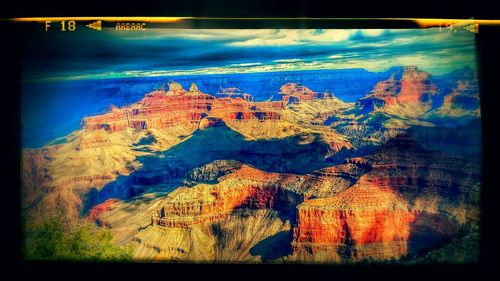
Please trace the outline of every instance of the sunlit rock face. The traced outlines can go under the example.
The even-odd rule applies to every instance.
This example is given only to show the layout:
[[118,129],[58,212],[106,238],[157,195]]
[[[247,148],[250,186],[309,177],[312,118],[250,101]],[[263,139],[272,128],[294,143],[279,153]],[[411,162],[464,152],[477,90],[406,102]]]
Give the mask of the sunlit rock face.
[[138,130],[143,130],[149,128],[160,129],[168,127],[174,127],[179,124],[186,126],[192,126],[197,124],[210,109],[214,101],[214,97],[200,92],[193,83],[191,87],[190,91],[185,91],[179,83],[170,82],[168,91],[159,90],[148,94],[139,102],[129,107],[119,108],[113,108],[110,113],[84,119],[84,129],[89,130],[96,130],[103,129],[112,132],[119,130],[124,130],[130,128]]
[[[105,114],[83,118],[81,129],[40,149],[23,151],[22,194],[23,217],[30,223],[61,214],[75,225],[84,218],[110,230],[116,243],[135,245],[134,258],[144,260],[179,261],[329,263],[371,261],[379,262],[417,259],[433,251],[442,251],[466,231],[476,231],[479,218],[480,166],[480,130],[477,83],[472,77],[460,77],[449,92],[440,92],[430,75],[414,67],[400,67],[387,80],[379,81],[368,95],[354,103],[346,103],[331,93],[317,92],[298,82],[284,83],[279,90],[280,100],[256,102],[251,95],[236,88],[224,88],[218,93],[203,93],[194,82],[187,90],[175,82],[169,82],[167,88],[150,92],[136,103],[118,108],[114,106]],[[454,122],[457,110],[466,113],[459,123]]]
[[269,174],[247,166],[243,166],[229,175],[221,178],[220,183],[213,185],[207,185],[201,184],[191,187],[189,191],[184,191],[181,187],[167,196],[171,199],[152,217],[152,224],[171,227],[187,227],[198,224],[223,218],[238,208],[263,209],[267,208],[272,209],[285,210],[288,214],[290,211],[290,206],[294,206],[301,196],[297,196],[283,188],[289,182],[291,183],[298,179],[296,176],[283,176],[276,174]]
[[309,200],[298,206],[298,223],[294,233],[294,257],[298,260],[303,260],[311,262],[339,262],[345,260],[357,260],[367,258],[382,259],[398,258],[408,253],[407,244],[410,233],[410,224],[416,217],[409,211],[406,202],[400,198],[393,191],[375,186],[364,184],[362,178],[358,184],[333,197]]

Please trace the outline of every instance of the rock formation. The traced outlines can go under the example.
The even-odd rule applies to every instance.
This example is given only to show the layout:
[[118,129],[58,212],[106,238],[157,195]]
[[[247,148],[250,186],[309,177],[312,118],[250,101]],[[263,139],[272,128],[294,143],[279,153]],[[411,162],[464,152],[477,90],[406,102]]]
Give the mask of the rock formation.
[[112,198],[113,199],[109,199],[102,203],[91,208],[87,217],[91,220],[96,220],[99,215],[104,212],[108,212],[114,209],[119,201],[119,200]]
[[364,159],[365,163],[370,166],[370,171],[360,177],[354,185],[335,196],[308,200],[298,206],[298,224],[294,231],[294,260],[309,260],[315,262],[335,262],[370,258],[378,260],[382,259],[398,259],[402,257],[414,255],[425,247],[430,247],[443,239],[450,239],[467,222],[478,223],[477,183],[480,176],[477,162],[473,160],[464,162],[454,157],[434,153],[421,149],[419,145],[403,134],[386,143],[377,153]]
[[365,97],[358,100],[356,106],[367,112],[381,107],[395,105],[426,105],[432,102],[432,96],[436,95],[438,91],[437,87],[430,79],[430,74],[413,66],[409,66],[403,68],[400,80],[394,77],[398,74],[394,72],[388,80],[377,83],[373,90]]
[[426,114],[425,118],[432,120],[436,123],[448,127],[455,124],[464,125],[474,119],[480,117],[480,105],[478,83],[477,78],[472,78],[470,79],[458,80],[454,89],[448,94],[444,96],[442,105],[431,111]]
[[[61,213],[72,223],[85,217],[110,230],[116,244],[135,244],[134,258],[148,260],[248,262],[336,262],[397,260],[418,257],[431,250],[438,250],[467,226],[476,230],[479,218],[480,165],[477,149],[467,154],[450,153],[445,149],[434,149],[426,134],[438,121],[455,117],[448,109],[476,112],[473,118],[479,117],[477,86],[473,80],[460,80],[455,90],[442,97],[443,105],[434,104],[438,91],[429,74],[414,67],[405,67],[398,70],[387,80],[378,82],[370,93],[355,104],[343,102],[332,94],[316,92],[298,83],[286,83],[281,88],[282,101],[259,101],[236,88],[226,88],[213,96],[200,91],[194,82],[186,91],[177,82],[168,82],[168,88],[147,93],[139,102],[127,106],[113,107],[108,113],[84,118],[80,129],[65,137],[40,149],[23,151],[22,204],[24,218],[30,223],[36,222],[42,214],[47,217]],[[449,126],[449,131],[468,130]],[[436,134],[433,139],[449,140]],[[479,123],[471,122],[468,126],[477,127]]]
[[294,231],[293,255],[295,259],[312,262],[338,262],[352,260],[359,260],[368,258],[379,260],[398,258],[408,253],[407,246],[410,234],[410,223],[415,219],[413,214],[408,209],[406,202],[393,191],[364,183],[363,178],[355,185],[333,197],[322,198],[309,200],[298,206],[298,223]]
[[[290,233],[290,239],[283,243],[290,246],[290,250],[278,258],[291,262],[341,262],[361,260],[390,260],[413,256],[428,248],[439,246],[440,241],[451,239],[466,222],[478,223],[479,212],[477,183],[480,175],[477,162],[460,160],[454,157],[434,153],[423,149],[407,135],[400,135],[384,145],[372,156],[347,159],[345,164],[321,169],[314,173],[300,176],[289,174],[269,173],[232,161],[217,161],[193,171],[190,177],[198,182],[191,187],[181,187],[155,203],[144,233],[140,232],[134,236],[142,255],[147,247],[159,249],[157,253],[166,256],[181,256],[188,260],[219,260],[212,251],[208,257],[183,247],[180,254],[173,241],[155,238],[153,243],[143,238],[172,233],[187,233],[195,230],[209,240],[221,235],[236,235],[232,232],[214,234],[211,228],[237,220],[239,214],[256,210],[277,212],[275,216],[283,217],[290,226],[283,234]],[[103,213],[98,217],[104,225],[115,225],[118,214],[113,210],[109,214]],[[234,249],[234,257],[241,256],[243,261],[254,261],[249,249]],[[140,217],[147,217],[148,213],[142,213]],[[268,233],[275,231],[273,226]]]
[[286,104],[290,103],[294,104],[295,103],[299,103],[302,101],[312,100],[318,98],[325,98],[334,97],[333,93],[321,93],[315,92],[303,85],[299,83],[286,83],[281,87],[280,92],[278,93],[282,95],[282,99]]

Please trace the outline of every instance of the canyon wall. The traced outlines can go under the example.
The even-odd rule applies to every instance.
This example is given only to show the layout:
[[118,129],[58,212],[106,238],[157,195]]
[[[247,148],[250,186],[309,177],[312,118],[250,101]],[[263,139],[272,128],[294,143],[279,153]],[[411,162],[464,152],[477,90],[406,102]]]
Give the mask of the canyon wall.
[[[23,155],[22,200],[23,214],[30,223],[60,213],[76,224],[83,217],[111,230],[116,244],[134,244],[134,258],[148,260],[193,261],[294,262],[344,262],[373,260],[382,261],[412,258],[436,249],[457,235],[467,225],[477,226],[479,220],[480,160],[477,154],[452,154],[432,147],[432,142],[425,142],[427,129],[440,130],[433,122],[445,107],[480,114],[475,106],[476,90],[473,82],[459,82],[455,90],[442,97],[443,106],[435,104],[439,93],[429,74],[414,67],[405,67],[395,71],[388,80],[380,81],[367,96],[356,103],[345,103],[330,93],[316,92],[299,83],[286,83],[281,88],[279,101],[255,102],[250,95],[235,88],[223,89],[215,96],[202,93],[194,83],[187,91],[173,81],[168,88],[154,91],[130,106],[114,107],[106,114],[88,117],[83,120],[81,129],[38,150],[24,150]],[[412,138],[417,126],[421,127],[419,139],[422,145]]]

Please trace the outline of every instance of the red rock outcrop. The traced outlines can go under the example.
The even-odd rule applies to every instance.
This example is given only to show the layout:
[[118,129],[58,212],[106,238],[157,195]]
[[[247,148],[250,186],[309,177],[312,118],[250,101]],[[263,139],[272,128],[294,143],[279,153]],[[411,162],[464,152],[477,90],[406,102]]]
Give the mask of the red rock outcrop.
[[169,90],[166,92],[163,90],[154,91],[148,94],[139,102],[128,107],[118,108],[113,108],[110,113],[102,115],[85,118],[83,122],[85,130],[98,130],[103,129],[112,132],[129,128],[141,130],[148,128],[154,128],[158,129],[175,126],[179,124],[188,125],[197,125],[200,120],[210,111],[211,107],[215,100],[214,97],[200,92],[195,86],[191,86],[190,91],[186,91],[178,84],[173,82],[169,84]]
[[113,198],[111,198],[102,203],[91,208],[88,214],[88,218],[91,220],[96,220],[97,218],[101,213],[110,211],[114,209],[120,200]]
[[219,183],[214,185],[208,185],[202,184],[189,188],[181,188],[176,190],[169,195],[170,200],[167,201],[160,210],[151,217],[151,225],[158,225],[168,227],[180,227],[185,228],[197,224],[209,222],[222,218],[228,215],[236,209],[245,207],[253,209],[276,208],[286,209],[297,204],[301,197],[289,191],[282,187],[295,182],[299,177],[291,175],[264,172],[246,165],[244,165],[232,173],[221,178]]
[[370,94],[366,97],[371,97],[383,100],[386,104],[392,104],[397,102],[397,99],[395,97],[400,90],[400,86],[399,81],[397,81],[394,77],[394,75],[390,75],[392,76],[387,80],[379,82],[375,85],[370,96]]
[[216,103],[214,103],[210,113],[212,115],[221,118],[229,123],[233,121],[242,121],[242,122],[254,119],[262,121],[267,120],[280,120],[281,116],[280,111],[284,109],[284,104],[281,102],[249,102],[241,98],[219,98]]
[[83,120],[83,127],[87,130],[103,130],[111,132],[123,130],[130,128],[137,130],[142,130],[150,128],[160,129],[180,125],[197,126],[202,119],[209,114],[225,119],[243,121],[252,119],[265,120],[276,120],[280,118],[279,111],[284,108],[283,102],[251,102],[252,98],[245,96],[233,98],[219,98],[200,92],[196,85],[192,84],[189,91],[184,90],[180,84],[171,81],[168,91],[160,90],[154,91],[148,94],[139,102],[130,106],[119,108],[113,107],[109,113],[92,117],[88,117]]
[[390,189],[364,184],[361,179],[359,183],[333,197],[308,200],[298,206],[298,223],[294,231],[294,255],[306,260],[323,261],[340,261],[344,259],[353,260],[368,258],[384,259],[391,258],[398,258],[407,254],[407,242],[410,235],[410,223],[416,218],[408,209],[403,199]]
[[408,67],[403,67],[401,79],[397,80],[394,73],[388,80],[379,82],[375,85],[372,91],[365,97],[358,100],[357,105],[359,107],[365,107],[369,109],[373,108],[374,106],[380,106],[396,104],[409,104],[429,102],[431,96],[436,94],[438,91],[438,87],[431,82],[429,73],[420,70],[414,66],[406,66]]
[[435,95],[438,90],[437,86],[432,83],[430,79],[430,74],[424,71],[419,70],[415,67],[409,66],[411,67],[404,67],[403,76],[401,80],[400,79],[401,87],[400,92],[397,96],[397,102],[405,104],[406,103],[412,103],[429,101],[431,95]]
[[448,155],[442,153],[425,150],[415,141],[409,136],[405,134],[400,134],[383,145],[378,152],[373,155],[366,158],[372,169],[370,176],[367,180],[380,186],[389,186],[410,200],[415,194],[437,196],[445,198],[452,201],[461,201],[465,200],[468,193],[480,180],[480,164],[477,159],[468,159],[465,161],[461,158]]
[[222,161],[218,160],[193,170],[188,177],[199,182],[217,182],[213,184],[199,184],[190,188],[181,188],[171,193],[161,209],[152,216],[152,224],[170,227],[187,227],[196,224],[214,221],[224,217],[239,208],[262,209],[276,209],[283,212],[293,220],[295,220],[296,205],[305,200],[312,197],[332,196],[344,190],[356,182],[357,178],[367,170],[361,163],[355,164],[348,163],[322,169],[314,173],[301,176],[290,174],[270,173],[233,161]]

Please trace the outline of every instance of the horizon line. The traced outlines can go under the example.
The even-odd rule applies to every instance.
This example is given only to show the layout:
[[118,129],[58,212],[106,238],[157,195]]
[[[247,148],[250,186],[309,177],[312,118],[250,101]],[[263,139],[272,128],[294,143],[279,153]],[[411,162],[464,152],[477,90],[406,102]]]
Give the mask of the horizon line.
[[[380,73],[389,71],[392,68],[403,67],[414,67],[436,76],[445,75],[458,69],[471,68],[477,71],[477,66],[465,65],[461,67],[454,68],[447,72],[440,74],[434,74],[424,68],[414,65],[392,65],[381,71],[372,71],[363,67],[341,68],[313,69],[298,69],[259,71],[251,72],[253,71],[243,72],[219,73],[215,72],[209,73],[198,73],[188,72],[180,74],[149,74],[141,75],[141,70],[133,70],[118,72],[116,73],[110,72],[94,74],[80,75],[73,75],[62,77],[53,76],[51,77],[42,77],[38,78],[34,77],[29,77],[21,78],[22,81],[30,83],[37,82],[46,82],[69,81],[87,80],[110,79],[144,78],[159,77],[172,77],[195,76],[226,75],[236,75],[255,74],[268,73],[291,72],[318,71],[352,70],[358,69],[373,73]],[[125,72],[137,72],[137,74],[126,75]],[[148,71],[144,71],[146,74]],[[154,72],[153,70],[148,72]]]

